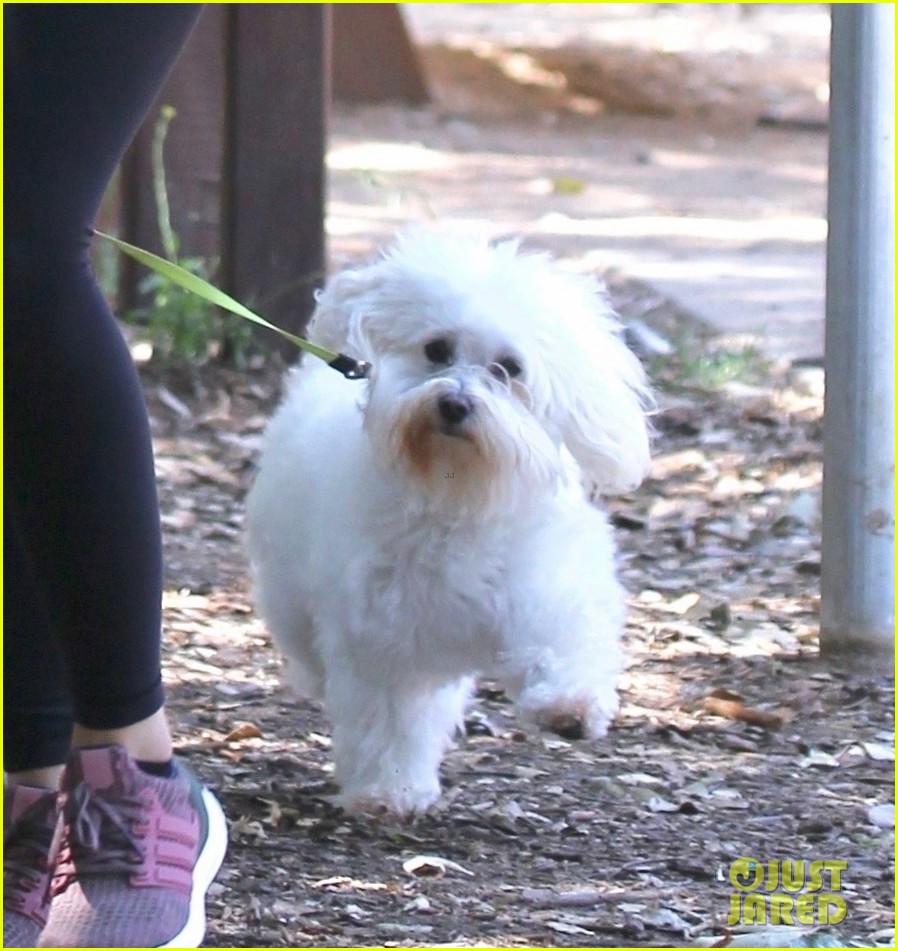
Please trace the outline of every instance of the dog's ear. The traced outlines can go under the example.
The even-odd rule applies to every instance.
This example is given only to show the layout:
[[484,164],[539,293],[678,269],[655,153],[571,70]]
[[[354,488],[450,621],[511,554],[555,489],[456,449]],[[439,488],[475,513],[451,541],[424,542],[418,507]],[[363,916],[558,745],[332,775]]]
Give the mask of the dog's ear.
[[[588,391],[585,398],[572,394],[567,404],[567,413],[560,423],[561,436],[565,444],[587,477],[601,494],[613,494],[632,490],[639,486],[648,471],[650,463],[649,435],[645,414],[647,395],[641,386],[632,387],[620,379],[598,379],[594,376],[592,380],[582,380]],[[607,372],[597,367],[595,373]]]
[[326,285],[317,295],[317,305],[307,328],[307,333],[310,340],[332,351],[345,353],[356,358],[366,358],[370,355],[355,351],[361,350],[358,338],[358,325],[364,313],[363,302],[377,284],[379,280],[375,266],[368,266],[342,271],[329,278]]
[[648,471],[650,463],[649,431],[646,414],[653,404],[643,367],[624,342],[609,305],[594,287],[589,293],[567,301],[572,306],[565,315],[567,327],[554,340],[551,376],[547,381],[550,392],[547,415],[553,428],[599,493],[608,494],[630,491],[640,484]]

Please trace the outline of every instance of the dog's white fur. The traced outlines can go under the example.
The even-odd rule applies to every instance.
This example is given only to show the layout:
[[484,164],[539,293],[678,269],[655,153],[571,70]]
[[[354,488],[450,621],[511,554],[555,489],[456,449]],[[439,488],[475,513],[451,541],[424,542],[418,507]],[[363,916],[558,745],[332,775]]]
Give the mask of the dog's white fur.
[[398,814],[424,809],[439,797],[439,763],[460,724],[477,672],[498,678],[524,714],[549,728],[571,718],[589,737],[603,736],[616,710],[624,598],[614,572],[615,550],[607,518],[588,497],[633,489],[648,470],[647,388],[640,364],[626,348],[600,287],[508,242],[496,245],[425,231],[406,233],[379,261],[335,276],[320,295],[309,333],[316,343],[372,362],[369,381],[348,381],[316,359],[307,359],[292,376],[285,401],[269,426],[258,477],[248,502],[249,540],[257,606],[287,660],[287,671],[299,692],[322,700],[334,727],[333,746],[342,805],[358,811],[381,807]]

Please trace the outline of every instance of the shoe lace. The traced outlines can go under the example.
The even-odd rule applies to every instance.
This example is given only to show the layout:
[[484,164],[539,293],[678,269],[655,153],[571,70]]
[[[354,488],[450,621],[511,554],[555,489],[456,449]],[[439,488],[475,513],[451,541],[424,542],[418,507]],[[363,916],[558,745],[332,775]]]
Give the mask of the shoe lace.
[[64,828],[62,845],[54,876],[52,888],[53,896],[61,893],[76,879],[122,873],[132,874],[140,870],[145,861],[146,851],[142,838],[142,820],[146,814],[147,804],[138,794],[116,794],[114,798],[82,782],[69,792],[64,807]]
[[48,796],[45,801],[39,801],[26,810],[4,833],[3,857],[4,879],[4,904],[14,909],[24,909],[30,895],[38,889],[46,890],[48,883],[49,861],[54,831],[51,815],[55,814],[56,802],[54,796]]

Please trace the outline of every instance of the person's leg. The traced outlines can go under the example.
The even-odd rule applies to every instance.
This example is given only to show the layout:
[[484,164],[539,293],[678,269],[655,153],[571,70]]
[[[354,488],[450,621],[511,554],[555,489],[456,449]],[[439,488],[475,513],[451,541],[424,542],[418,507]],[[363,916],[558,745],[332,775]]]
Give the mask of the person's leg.
[[62,763],[68,754],[72,730],[71,709],[62,654],[53,632],[42,590],[27,556],[19,525],[6,497],[4,508],[4,597],[5,601],[3,651],[4,657],[4,766],[10,785],[57,788]]
[[[4,8],[5,60],[5,429],[4,477],[8,504],[18,525],[22,564],[31,566],[31,584],[7,575],[7,604],[16,603],[17,627],[6,636],[7,699],[20,669],[51,652],[50,630],[59,638],[71,695],[76,744],[120,741],[139,758],[164,762],[172,753],[164,718],[159,649],[161,620],[161,539],[149,425],[139,381],[123,339],[92,276],[88,256],[90,227],[116,165],[140,124],[202,8],[192,5],[21,5]],[[23,770],[53,765],[29,758],[30,737],[6,734],[8,762]],[[36,685],[23,683],[13,697],[20,722]],[[60,696],[58,663],[44,669],[52,696]],[[47,721],[46,710],[36,704],[34,731]],[[42,604],[31,606],[37,590]]]
[[[197,946],[205,932],[204,897],[225,852],[226,823],[216,802],[171,756],[171,738],[164,714],[160,664],[161,604],[161,536],[149,423],[137,374],[115,321],[91,274],[88,258],[90,229],[108,182],[195,21],[200,8],[192,5],[89,4],[63,6],[5,5],[5,179],[4,448],[7,629],[4,644],[6,714],[13,714],[4,738],[10,785],[5,792],[4,946],[120,947]],[[54,780],[64,760],[59,794],[32,786]],[[44,835],[58,805],[60,816],[57,837]]]
[[65,684],[64,662],[52,631],[41,588],[26,554],[15,515],[6,499],[4,506],[4,737],[6,781],[3,804],[4,854],[3,901],[4,915],[4,947],[34,947],[46,922],[49,907],[46,897],[51,875],[50,857],[57,819],[57,791],[71,736],[71,710]]

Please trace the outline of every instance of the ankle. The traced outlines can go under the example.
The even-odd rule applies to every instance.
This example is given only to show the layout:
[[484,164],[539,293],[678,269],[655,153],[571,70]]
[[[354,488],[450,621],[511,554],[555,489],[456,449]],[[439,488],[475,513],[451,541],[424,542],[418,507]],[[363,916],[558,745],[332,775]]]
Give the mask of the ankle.
[[6,781],[5,785],[9,788],[17,786],[27,786],[58,791],[63,765],[54,766],[11,772],[6,775]]
[[164,763],[171,759],[173,754],[171,733],[164,710],[160,710],[138,723],[124,727],[111,729],[95,729],[76,724],[73,730],[72,744],[73,748],[79,748],[117,744],[123,747],[134,759],[150,763]]

